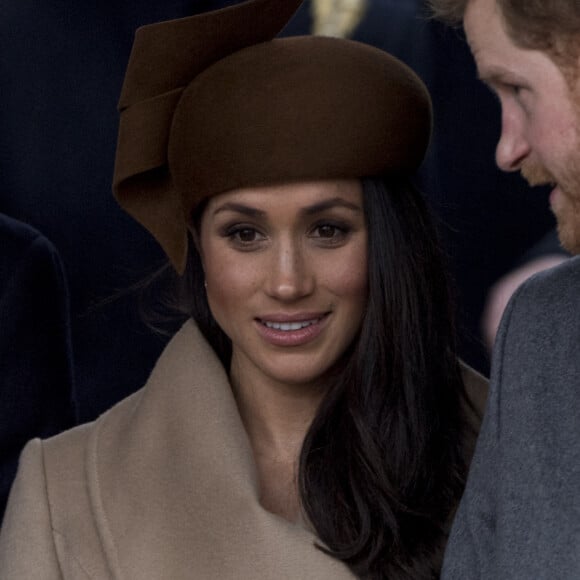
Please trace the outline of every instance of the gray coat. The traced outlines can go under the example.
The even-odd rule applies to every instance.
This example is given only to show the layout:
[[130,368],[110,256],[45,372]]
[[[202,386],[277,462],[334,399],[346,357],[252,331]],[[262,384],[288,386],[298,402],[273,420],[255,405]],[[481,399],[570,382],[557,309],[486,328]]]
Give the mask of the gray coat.
[[580,256],[552,270],[535,276],[518,290],[507,308],[499,331],[493,358],[489,400],[466,489],[454,523],[445,558],[443,580],[501,579],[568,580],[580,578]]

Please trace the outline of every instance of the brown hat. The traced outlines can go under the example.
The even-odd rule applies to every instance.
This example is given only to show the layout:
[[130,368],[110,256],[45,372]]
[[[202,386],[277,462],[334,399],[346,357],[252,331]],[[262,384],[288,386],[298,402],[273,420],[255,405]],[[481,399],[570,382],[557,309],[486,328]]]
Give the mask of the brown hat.
[[409,68],[383,51],[350,40],[316,37],[273,39],[300,4],[302,0],[251,0],[229,8],[197,16],[143,27],[137,31],[120,102],[121,118],[113,189],[119,204],[154,235],[179,273],[184,271],[187,253],[187,228],[193,208],[204,198],[235,188],[314,179],[345,178],[410,172],[417,168],[424,155],[431,132],[431,103],[424,85]]

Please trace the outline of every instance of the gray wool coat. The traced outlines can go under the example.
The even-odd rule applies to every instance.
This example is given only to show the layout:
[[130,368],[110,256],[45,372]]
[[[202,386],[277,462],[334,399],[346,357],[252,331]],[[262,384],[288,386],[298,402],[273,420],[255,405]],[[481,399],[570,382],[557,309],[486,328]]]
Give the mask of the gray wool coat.
[[536,275],[516,292],[503,317],[493,357],[489,399],[466,489],[454,522],[444,561],[443,580],[571,580],[580,578],[580,257],[576,257],[552,270]]

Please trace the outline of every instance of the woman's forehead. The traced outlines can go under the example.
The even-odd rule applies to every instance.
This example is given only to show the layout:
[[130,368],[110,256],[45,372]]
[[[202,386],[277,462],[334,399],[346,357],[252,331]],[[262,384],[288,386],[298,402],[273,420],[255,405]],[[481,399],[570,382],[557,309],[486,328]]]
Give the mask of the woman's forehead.
[[237,188],[211,197],[208,201],[205,212],[212,214],[227,209],[235,210],[245,207],[263,211],[272,210],[315,210],[335,206],[352,207],[353,210],[362,210],[362,185],[359,179],[335,179],[327,180],[308,181],[262,186]]

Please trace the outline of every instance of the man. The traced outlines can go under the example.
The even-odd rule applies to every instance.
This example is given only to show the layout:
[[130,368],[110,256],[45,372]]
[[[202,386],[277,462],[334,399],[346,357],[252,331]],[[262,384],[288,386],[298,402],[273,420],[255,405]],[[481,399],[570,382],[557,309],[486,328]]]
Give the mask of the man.
[[[580,579],[580,257],[576,257],[531,279],[517,290],[504,315],[494,351],[490,398],[466,490],[453,526],[444,565],[443,579]],[[576,0],[431,0],[437,17],[463,24],[481,79],[497,94],[502,108],[502,129],[496,152],[496,162],[505,171],[519,171],[532,184],[551,183],[550,205],[557,219],[560,241],[572,254],[580,254],[580,3]]]

